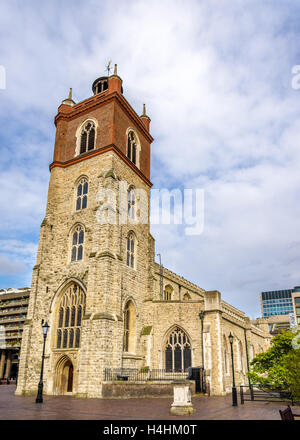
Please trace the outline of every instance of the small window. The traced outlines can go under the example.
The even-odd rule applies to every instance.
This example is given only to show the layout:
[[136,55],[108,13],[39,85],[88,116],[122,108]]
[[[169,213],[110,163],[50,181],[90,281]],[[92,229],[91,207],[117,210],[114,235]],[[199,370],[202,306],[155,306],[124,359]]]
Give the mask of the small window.
[[87,205],[88,183],[88,180],[85,178],[82,178],[79,183],[77,187],[76,206],[76,210],[86,209]]
[[190,300],[191,298],[189,294],[187,293],[185,293],[183,297],[183,300],[186,301]]
[[83,128],[81,132],[80,143],[80,154],[86,153],[86,152],[94,149],[95,147],[95,126],[94,122],[90,121],[88,121]]
[[127,266],[134,268],[134,263],[135,263],[134,259],[135,249],[134,235],[131,233],[130,233],[127,238]]
[[128,217],[131,219],[135,219],[135,192],[133,187],[131,187],[128,192]]
[[136,311],[134,305],[132,301],[128,301],[125,308],[124,313],[124,321],[123,350],[126,352],[134,352],[135,350],[135,345],[136,323]]
[[72,244],[71,261],[77,261],[82,260],[83,256],[84,231],[82,225],[78,225],[73,233],[72,240]]

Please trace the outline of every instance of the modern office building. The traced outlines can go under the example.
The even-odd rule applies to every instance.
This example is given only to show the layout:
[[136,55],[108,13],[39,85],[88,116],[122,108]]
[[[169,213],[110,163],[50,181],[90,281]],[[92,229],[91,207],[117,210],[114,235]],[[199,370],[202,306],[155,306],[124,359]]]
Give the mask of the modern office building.
[[18,370],[19,355],[22,339],[23,325],[27,315],[27,310],[29,301],[30,289],[28,288],[14,289],[11,288],[0,290],[0,379],[7,379],[11,377],[16,377]]
[[283,290],[269,291],[261,292],[260,295],[261,307],[262,317],[267,318],[271,316],[282,315],[286,315],[293,312],[293,302],[292,295],[293,289]]
[[262,317],[267,318],[270,333],[274,336],[282,331],[290,329],[295,326],[300,324],[300,286],[297,286],[292,289],[272,291],[262,292],[260,294],[261,307]]

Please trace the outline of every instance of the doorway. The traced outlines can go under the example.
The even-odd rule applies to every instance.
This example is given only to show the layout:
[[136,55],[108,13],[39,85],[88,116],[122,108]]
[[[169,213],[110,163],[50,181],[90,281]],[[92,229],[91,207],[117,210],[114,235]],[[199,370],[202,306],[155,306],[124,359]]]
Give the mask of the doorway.
[[57,365],[56,376],[56,390],[55,394],[62,395],[69,394],[73,392],[73,374],[74,370],[73,365],[71,361],[68,357],[62,357],[64,358],[60,360]]

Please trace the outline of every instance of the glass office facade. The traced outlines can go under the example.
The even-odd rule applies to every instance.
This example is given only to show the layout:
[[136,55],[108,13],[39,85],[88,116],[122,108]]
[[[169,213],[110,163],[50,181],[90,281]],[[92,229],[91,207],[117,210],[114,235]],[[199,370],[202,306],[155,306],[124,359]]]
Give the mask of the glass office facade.
[[293,312],[293,304],[292,295],[293,289],[286,290],[281,290],[275,291],[261,292],[262,317],[266,317],[278,315],[285,315]]

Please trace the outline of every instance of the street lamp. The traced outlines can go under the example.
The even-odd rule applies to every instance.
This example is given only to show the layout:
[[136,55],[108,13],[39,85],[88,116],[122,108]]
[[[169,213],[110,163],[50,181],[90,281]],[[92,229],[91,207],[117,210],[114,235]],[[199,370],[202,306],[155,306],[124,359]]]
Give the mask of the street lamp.
[[43,325],[43,319],[42,322],[43,335],[44,339],[43,344],[42,363],[41,368],[40,379],[38,387],[38,391],[36,399],[36,403],[43,403],[43,375],[44,363],[45,345],[47,334],[49,327],[48,323],[46,321]]
[[232,406],[236,406],[238,405],[237,400],[237,392],[235,384],[234,367],[233,348],[233,336],[230,331],[229,338],[228,336],[231,347],[231,351],[232,367],[232,375],[233,379],[232,390]]

